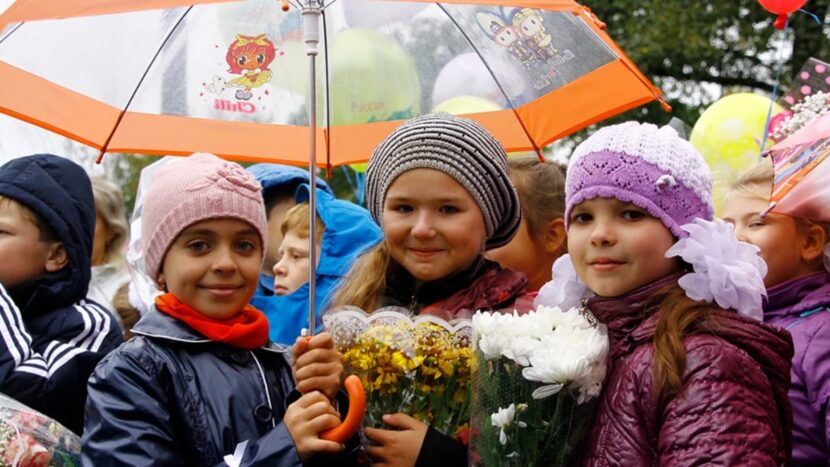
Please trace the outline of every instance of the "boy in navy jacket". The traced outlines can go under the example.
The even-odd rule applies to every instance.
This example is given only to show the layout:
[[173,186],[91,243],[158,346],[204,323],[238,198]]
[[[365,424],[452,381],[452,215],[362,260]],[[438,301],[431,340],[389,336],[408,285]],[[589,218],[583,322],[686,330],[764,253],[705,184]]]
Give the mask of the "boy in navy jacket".
[[82,432],[87,380],[98,362],[109,352],[123,342],[116,320],[103,307],[86,299],[91,272],[91,248],[96,217],[90,180],[82,168],[69,160],[49,154],[40,154],[12,160],[0,168],[0,391],[55,419],[76,433]]

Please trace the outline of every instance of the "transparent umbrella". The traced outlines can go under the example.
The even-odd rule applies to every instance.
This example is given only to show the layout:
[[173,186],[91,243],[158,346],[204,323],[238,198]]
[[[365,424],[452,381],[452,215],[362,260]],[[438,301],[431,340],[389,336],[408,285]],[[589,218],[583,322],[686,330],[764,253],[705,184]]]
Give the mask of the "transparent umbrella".
[[[0,111],[106,152],[185,155],[195,151],[211,152],[230,159],[307,164],[311,170],[367,161],[373,149],[400,121],[438,109],[475,118],[491,131],[508,151],[537,151],[551,142],[618,113],[658,98],[668,109],[659,92],[604,32],[604,24],[586,8],[571,0],[480,0],[433,2],[386,0],[282,0],[80,0],[66,1],[17,0],[0,18]],[[310,275],[309,328],[313,333],[315,318],[313,267]],[[315,189],[311,189],[311,225],[314,229]]]

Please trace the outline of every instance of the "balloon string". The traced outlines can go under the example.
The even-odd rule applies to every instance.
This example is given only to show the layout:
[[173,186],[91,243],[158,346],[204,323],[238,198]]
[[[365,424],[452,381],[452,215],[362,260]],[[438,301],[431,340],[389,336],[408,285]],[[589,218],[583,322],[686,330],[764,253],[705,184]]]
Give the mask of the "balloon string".
[[803,9],[799,9],[798,11],[807,15],[813,18],[814,21],[819,25],[823,24],[822,23],[821,19],[815,14],[810,12]]
[[769,134],[769,126],[772,116],[772,112],[776,99],[777,92],[781,81],[780,77],[783,66],[783,55],[784,43],[787,37],[787,33],[789,29],[789,14],[786,19],[784,28],[781,35],[781,42],[779,45],[777,62],[776,67],[775,83],[771,93],[769,106],[764,127],[764,133],[761,145],[761,150],[759,156],[759,160],[766,148],[767,141]]

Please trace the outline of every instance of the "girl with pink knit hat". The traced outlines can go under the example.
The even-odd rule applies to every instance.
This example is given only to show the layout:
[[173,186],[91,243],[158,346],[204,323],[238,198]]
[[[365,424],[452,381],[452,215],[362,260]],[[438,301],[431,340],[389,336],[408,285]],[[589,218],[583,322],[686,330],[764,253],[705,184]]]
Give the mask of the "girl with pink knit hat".
[[702,157],[671,128],[630,122],[600,129],[578,147],[569,162],[566,184],[566,219],[569,252],[553,265],[553,281],[542,288],[535,304],[568,307],[576,305],[607,326],[611,351],[606,381],[592,429],[583,448],[585,465],[785,465],[789,463],[792,421],[787,393],[793,342],[787,332],[760,322],[766,267],[754,246],[736,240],[728,223],[713,219],[710,172]]
[[83,465],[239,465],[301,465],[315,462],[349,464],[359,443],[355,436],[348,448],[337,442],[320,439],[319,434],[341,422],[330,400],[337,398],[341,409],[349,403],[339,392],[343,370],[330,336],[324,333],[309,341],[305,350],[295,349],[293,368],[288,348],[269,343],[269,324],[263,313],[248,304],[256,289],[267,237],[267,224],[259,183],[238,165],[208,154],[196,154],[168,163],[158,170],[146,196],[142,216],[143,250],[146,270],[164,294],[156,298],[155,309],[143,316],[133,329],[135,337],[104,359],[90,378],[83,443]]

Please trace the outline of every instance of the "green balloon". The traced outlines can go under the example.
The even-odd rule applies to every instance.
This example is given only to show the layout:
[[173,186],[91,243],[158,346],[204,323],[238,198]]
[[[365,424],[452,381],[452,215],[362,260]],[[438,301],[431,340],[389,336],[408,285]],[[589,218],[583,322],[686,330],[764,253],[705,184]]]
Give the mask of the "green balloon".
[[[420,81],[414,61],[401,46],[390,37],[372,29],[349,29],[335,36],[329,51],[329,91],[331,118],[331,125],[346,125],[406,119],[419,115],[421,95]],[[318,113],[323,111],[322,96],[318,94]],[[325,115],[321,113],[317,118],[323,123]]]
[[454,115],[458,115],[503,110],[499,105],[487,99],[480,97],[463,95],[465,96],[457,96],[446,100],[437,105],[433,110],[437,112],[446,112]]

